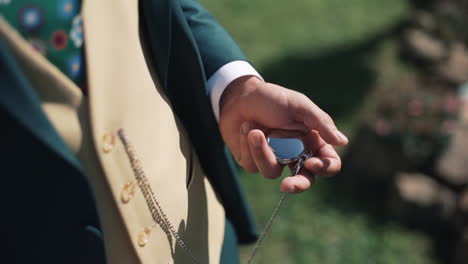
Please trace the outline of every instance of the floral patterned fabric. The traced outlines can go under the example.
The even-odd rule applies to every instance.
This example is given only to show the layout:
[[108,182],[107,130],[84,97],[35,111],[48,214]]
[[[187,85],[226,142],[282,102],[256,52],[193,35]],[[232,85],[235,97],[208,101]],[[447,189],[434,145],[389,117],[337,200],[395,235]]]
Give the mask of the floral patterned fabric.
[[84,44],[81,12],[81,0],[0,0],[0,13],[12,27],[14,27],[32,46],[36,50],[45,57],[73,81],[85,92],[85,66],[83,50]]

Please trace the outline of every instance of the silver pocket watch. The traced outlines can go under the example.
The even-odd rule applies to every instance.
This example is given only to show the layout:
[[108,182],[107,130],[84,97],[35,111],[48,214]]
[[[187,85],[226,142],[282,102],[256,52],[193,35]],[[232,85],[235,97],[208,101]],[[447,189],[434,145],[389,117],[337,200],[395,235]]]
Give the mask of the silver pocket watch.
[[304,146],[301,140],[297,138],[268,138],[268,144],[272,150],[275,155],[278,162],[282,164],[289,164],[295,162],[299,159],[301,155],[304,151]]
[[312,154],[308,153],[305,149],[303,144],[301,140],[297,138],[268,138],[267,140],[270,147],[275,155],[278,162],[285,165],[294,164],[292,171],[292,175],[296,175],[302,167],[304,162],[308,159],[312,157]]

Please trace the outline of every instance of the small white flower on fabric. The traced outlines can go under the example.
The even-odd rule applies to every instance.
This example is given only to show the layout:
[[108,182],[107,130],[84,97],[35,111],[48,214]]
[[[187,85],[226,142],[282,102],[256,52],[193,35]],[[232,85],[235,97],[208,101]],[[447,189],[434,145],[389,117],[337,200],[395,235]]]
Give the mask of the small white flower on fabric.
[[75,53],[77,54],[73,54],[68,60],[68,76],[72,79],[74,80],[80,77],[82,73],[83,69],[83,59],[80,53]]
[[27,13],[24,18],[25,18],[25,22],[29,24],[31,24],[35,23],[38,19],[38,15],[35,13]]
[[83,32],[83,26],[82,19],[81,15],[78,15],[73,18],[72,25],[70,32],[70,38],[74,44],[77,48],[81,47],[83,44],[84,39]]
[[61,19],[68,20],[75,16],[79,10],[78,4],[78,0],[59,0],[58,3],[57,7],[58,15]]
[[44,16],[42,9],[40,7],[33,5],[29,5],[20,9],[18,15],[19,23],[23,29],[30,32],[35,31],[41,28],[42,24],[43,24]]

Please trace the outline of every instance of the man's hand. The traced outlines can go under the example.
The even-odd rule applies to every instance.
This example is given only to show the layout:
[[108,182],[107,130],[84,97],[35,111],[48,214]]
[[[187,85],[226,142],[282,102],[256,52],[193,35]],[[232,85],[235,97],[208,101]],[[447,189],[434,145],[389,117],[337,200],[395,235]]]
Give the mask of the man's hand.
[[233,81],[224,91],[220,101],[220,129],[223,137],[238,163],[250,172],[260,172],[265,178],[276,179],[281,175],[283,165],[279,164],[267,143],[266,137],[299,137],[303,142],[306,150],[311,150],[314,157],[306,161],[298,175],[285,178],[279,187],[283,192],[298,193],[307,190],[313,182],[316,175],[331,175],[337,173],[341,167],[341,159],[331,145],[347,145],[348,139],[336,127],[331,117],[322,110],[303,94],[294,91],[274,84],[266,83],[254,76],[246,76]]

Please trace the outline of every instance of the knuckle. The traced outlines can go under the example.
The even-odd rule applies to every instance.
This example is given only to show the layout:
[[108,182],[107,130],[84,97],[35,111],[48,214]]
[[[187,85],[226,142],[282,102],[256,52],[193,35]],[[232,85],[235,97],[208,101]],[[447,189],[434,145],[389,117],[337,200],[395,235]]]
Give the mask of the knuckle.
[[342,165],[341,162],[337,162],[336,169],[337,174],[341,169]]
[[330,115],[324,112],[322,112],[324,113],[320,116],[319,121],[321,124],[332,125],[334,124],[333,120]]
[[238,162],[243,168],[249,172],[254,173],[258,172],[258,168],[257,167],[251,159],[241,158],[240,162]]
[[340,169],[341,169],[339,164],[338,166],[334,167],[331,168],[324,172],[325,176],[332,177],[339,173]]
[[296,92],[296,93],[298,100],[306,102],[311,102],[310,98],[306,95],[302,93],[298,92]]
[[234,155],[233,156],[235,160],[238,164],[242,166],[242,158],[240,152]]
[[256,173],[258,172],[258,168],[256,166],[249,164],[245,164],[247,165],[242,165],[244,169],[251,173]]

